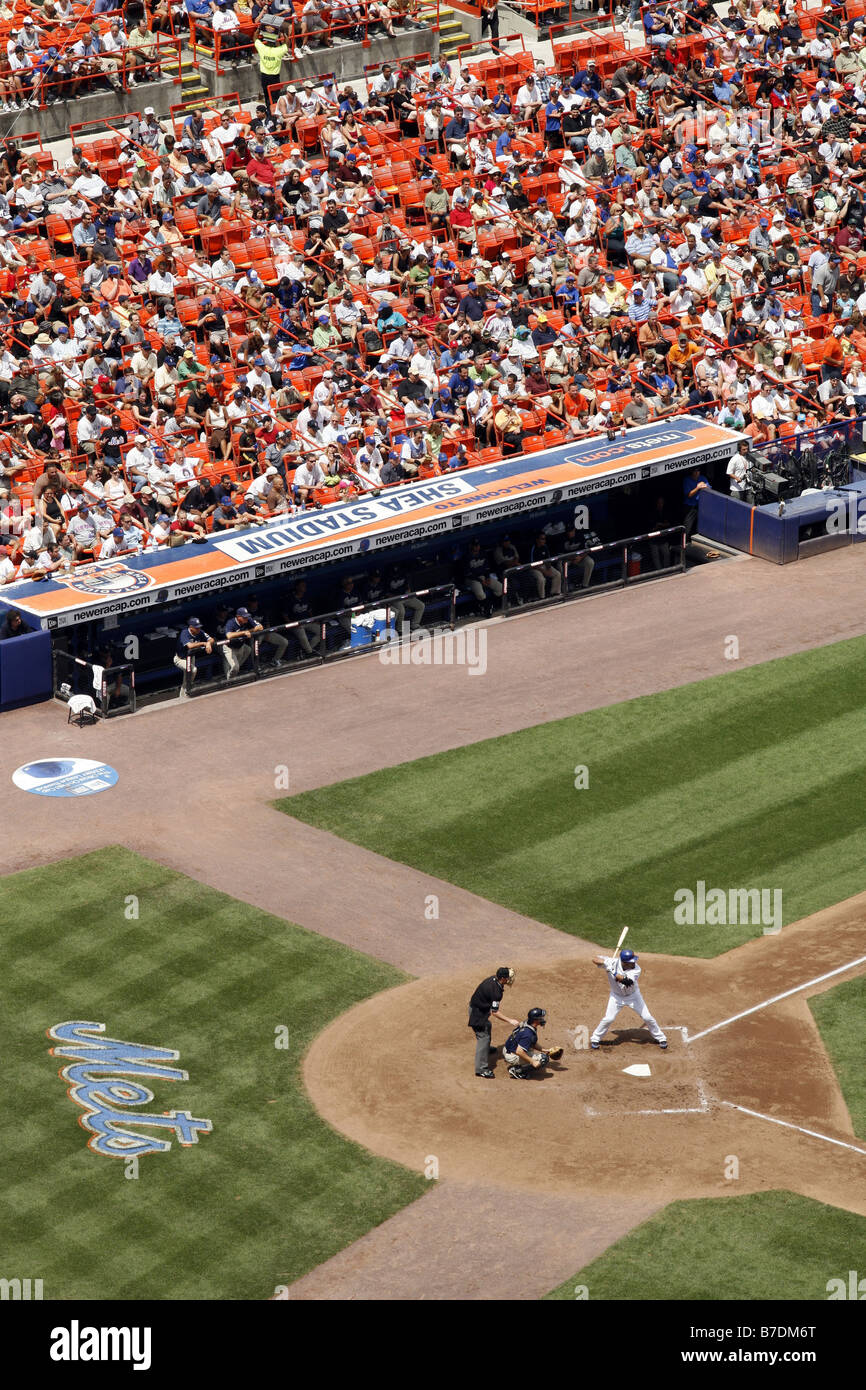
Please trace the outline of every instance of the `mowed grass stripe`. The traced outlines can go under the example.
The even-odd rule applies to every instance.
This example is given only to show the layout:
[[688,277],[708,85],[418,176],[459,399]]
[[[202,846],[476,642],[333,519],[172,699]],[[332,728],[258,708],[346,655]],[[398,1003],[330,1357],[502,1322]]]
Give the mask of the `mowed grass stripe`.
[[[856,639],[431,757],[283,800],[280,809],[385,855],[574,934],[593,936],[613,921],[639,925],[644,948],[709,957],[760,932],[760,926],[680,926],[673,921],[674,893],[703,879],[709,887],[782,889],[784,921],[795,920],[863,888],[860,866],[866,854],[863,787],[866,783],[866,726],[861,693],[866,640]],[[575,768],[588,767],[589,788],[575,789]]]
[[[757,758],[750,756],[721,761],[713,771],[687,779],[690,798],[699,803],[704,797],[718,802],[713,831],[734,829],[744,822],[744,805],[755,822],[767,812],[786,814],[789,802],[816,796],[832,799],[838,794],[848,794],[850,782],[863,772],[866,755],[855,752],[853,763],[840,771],[835,761],[840,748],[854,747],[863,730],[863,715],[860,709],[834,720],[810,737],[810,763],[801,767],[802,742],[800,733],[780,739]],[[621,796],[616,780],[617,764],[590,765],[594,831],[607,842],[607,866],[618,871],[641,866],[648,860],[640,838],[650,824],[657,836],[684,846],[701,843],[701,826],[683,814],[683,779],[660,791],[655,777],[649,787],[635,787],[629,804],[613,804],[607,809],[594,803],[596,789],[600,796]],[[554,849],[566,847],[573,832],[573,820],[563,825],[555,793],[562,778],[561,768],[555,784],[548,779],[540,786],[541,811],[527,827],[523,854],[530,857],[543,841]],[[506,819],[518,815],[523,801],[518,791],[506,808],[496,808],[497,818]],[[504,853],[494,862],[497,870],[512,857]],[[821,833],[823,818],[810,831]],[[456,830],[460,817],[452,818],[451,829]],[[801,819],[799,806],[793,818],[797,825]],[[567,767],[571,787],[574,775],[573,768]]]
[[[44,1278],[47,1298],[261,1298],[323,1261],[427,1189],[424,1179],[365,1153],[331,1131],[316,1115],[300,1083],[300,1061],[307,1044],[338,1012],[406,978],[389,967],[219,894],[120,849],[4,879],[4,921],[13,923],[16,948],[29,963],[25,978],[10,968],[0,980],[0,1046],[6,1067],[8,1115],[25,1119],[21,1129],[8,1125],[0,1153],[5,1218],[0,1228],[0,1267]],[[93,1154],[58,1072],[66,1059],[50,1057],[46,1028],[73,1018],[105,1023],[107,1036],[178,1050],[187,1082],[147,1081],[155,1096],[147,1111],[185,1110],[213,1122],[213,1131],[187,1150],[174,1143],[169,1153],[141,1158],[137,1178],[125,1178],[123,1161]],[[129,893],[139,897],[139,920],[126,921],[122,908]],[[275,1048],[275,1028],[288,1027],[289,1051]],[[74,910],[67,937],[66,905]]]
[[772,1191],[736,1197],[675,1202],[607,1249],[603,1254],[546,1296],[553,1301],[573,1301],[576,1286],[586,1287],[590,1301],[621,1300],[827,1300],[827,1282],[834,1277],[846,1280],[856,1252],[866,1244],[866,1218],[789,1192]]
[[[863,890],[864,835],[861,830],[844,837],[838,834],[837,803],[852,805],[861,793],[863,772],[833,782],[831,786],[746,818],[729,827],[723,865],[718,865],[720,828],[705,834],[675,838],[663,852],[642,858],[626,868],[614,863],[599,875],[581,874],[579,865],[552,867],[523,852],[498,865],[496,873],[480,872],[476,892],[559,926],[570,926],[556,919],[563,900],[576,885],[581,897],[575,904],[572,931],[591,936],[599,922],[631,921],[652,934],[653,949],[708,957],[733,947],[753,933],[728,926],[678,926],[673,917],[675,888],[693,887],[700,878],[710,887],[781,888],[784,921],[792,922]],[[604,903],[604,910],[585,912],[585,903]],[[828,862],[834,866],[828,882]]]

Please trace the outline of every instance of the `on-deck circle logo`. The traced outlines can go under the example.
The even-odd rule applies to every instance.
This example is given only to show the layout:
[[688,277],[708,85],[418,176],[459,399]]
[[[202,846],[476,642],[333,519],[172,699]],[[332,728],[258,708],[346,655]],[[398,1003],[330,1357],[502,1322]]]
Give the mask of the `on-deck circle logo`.
[[13,783],[22,790],[49,797],[76,797],[98,793],[115,785],[119,776],[115,769],[101,762],[76,758],[57,758],[36,761],[20,766],[12,775]]
[[119,562],[107,563],[103,565],[97,564],[78,574],[56,577],[58,581],[78,591],[97,596],[115,596],[127,594],[148,587],[155,582],[151,575],[138,570],[132,569]]

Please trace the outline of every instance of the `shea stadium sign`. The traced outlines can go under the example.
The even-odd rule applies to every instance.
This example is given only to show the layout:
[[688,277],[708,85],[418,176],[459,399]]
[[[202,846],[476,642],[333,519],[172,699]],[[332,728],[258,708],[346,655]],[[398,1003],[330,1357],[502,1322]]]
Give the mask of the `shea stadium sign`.
[[105,566],[85,566],[66,580],[24,581],[4,588],[3,602],[30,615],[41,627],[52,629],[204,596],[280,574],[309,569],[336,560],[508,518],[694,466],[729,460],[743,435],[698,418],[682,416],[630,430],[613,440],[599,436],[389,490],[382,493],[214,537],[204,544],[150,552]]

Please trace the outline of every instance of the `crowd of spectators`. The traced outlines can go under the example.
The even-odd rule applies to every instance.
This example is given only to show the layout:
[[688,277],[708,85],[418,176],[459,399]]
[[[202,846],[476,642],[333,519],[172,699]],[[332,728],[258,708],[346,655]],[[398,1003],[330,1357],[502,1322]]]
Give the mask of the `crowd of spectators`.
[[0,542],[0,579],[7,583],[160,546],[172,546],[487,460],[597,434],[616,435],[673,412],[699,415],[745,433],[756,447],[856,413],[866,400],[860,124],[866,117],[864,21],[836,6],[831,18],[757,0],[738,0],[724,21],[699,3],[646,11],[647,46],[628,52],[615,32],[560,46],[549,69],[526,53],[449,66],[384,65],[360,93],[356,84],[266,84],[267,100],[247,110],[189,110],[173,124],[146,108],[122,134],[83,144],[62,160],[7,141],[0,165]]
[[262,74],[269,73],[267,50],[282,50],[282,57],[306,56],[312,53],[332,49],[336,45],[363,42],[378,36],[394,38],[402,31],[423,27],[417,18],[418,0],[326,0],[252,0],[252,4],[239,0],[183,0],[183,4],[164,18],[175,33],[187,24],[197,41],[212,45],[219,62],[240,63],[255,57],[263,61]]
[[75,100],[90,92],[111,89],[120,92],[160,76],[162,63],[174,38],[173,16],[161,20],[158,5],[149,13],[143,4],[122,4],[120,0],[93,0],[88,5],[67,0],[43,0],[43,4],[28,4],[25,11],[19,0],[0,5],[0,114]]
[[277,74],[283,60],[381,35],[395,37],[399,32],[418,27],[416,0],[305,0],[295,6],[291,0],[154,0],[146,5],[139,0],[45,0],[22,7],[21,0],[5,0],[0,7],[0,114],[75,100],[94,91],[113,89],[119,93],[160,78],[166,58],[178,58],[182,42],[192,36],[195,55],[201,46],[214,54],[219,64],[257,63],[263,74],[276,62]]

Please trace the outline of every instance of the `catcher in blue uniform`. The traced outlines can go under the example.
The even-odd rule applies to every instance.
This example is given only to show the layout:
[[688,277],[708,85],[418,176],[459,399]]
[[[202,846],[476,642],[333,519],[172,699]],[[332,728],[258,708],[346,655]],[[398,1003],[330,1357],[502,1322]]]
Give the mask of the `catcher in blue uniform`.
[[508,1073],[514,1079],[529,1079],[531,1072],[541,1070],[547,1067],[551,1059],[556,1060],[562,1056],[563,1049],[559,1045],[544,1051],[538,1048],[538,1029],[546,1026],[546,1010],[540,1007],[534,1007],[529,1010],[526,1020],[520,1023],[509,1036],[503,1046],[503,1059],[508,1065]]

